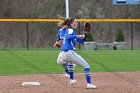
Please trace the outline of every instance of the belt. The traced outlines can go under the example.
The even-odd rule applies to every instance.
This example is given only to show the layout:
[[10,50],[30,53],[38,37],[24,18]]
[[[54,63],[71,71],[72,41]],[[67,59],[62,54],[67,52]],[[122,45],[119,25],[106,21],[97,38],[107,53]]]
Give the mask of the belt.
[[[69,50],[64,50],[61,52],[66,52],[71,51]],[[76,51],[77,50],[70,50],[72,51]]]

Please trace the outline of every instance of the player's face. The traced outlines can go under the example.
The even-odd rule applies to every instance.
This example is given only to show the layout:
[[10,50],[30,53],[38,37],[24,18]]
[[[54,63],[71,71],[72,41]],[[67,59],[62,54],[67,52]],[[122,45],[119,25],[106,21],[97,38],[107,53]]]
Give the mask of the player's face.
[[78,25],[76,24],[78,24],[76,20],[74,20],[71,25],[72,28],[77,29],[78,27]]

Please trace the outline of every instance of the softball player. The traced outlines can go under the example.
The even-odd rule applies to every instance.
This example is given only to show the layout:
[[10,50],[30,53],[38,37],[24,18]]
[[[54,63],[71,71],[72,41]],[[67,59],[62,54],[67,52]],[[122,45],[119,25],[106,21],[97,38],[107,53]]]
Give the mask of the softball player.
[[[54,43],[54,47],[57,47],[57,42],[64,39],[64,37],[67,31],[67,27],[69,27],[67,25],[63,25],[63,22],[59,22],[61,23],[58,23],[58,27],[59,26],[63,27],[59,30],[58,31],[57,39],[55,45]],[[62,64],[62,65],[65,69],[65,74],[62,76],[66,77],[70,77],[68,69],[68,63],[66,62],[62,62],[61,60],[62,56],[61,58],[61,51],[58,56],[57,61],[58,64]],[[77,65],[73,64],[73,68],[74,67]]]
[[72,65],[73,63],[78,65],[84,68],[86,80],[87,82],[87,88],[96,88],[96,86],[95,85],[91,83],[90,68],[89,64],[79,55],[75,52],[76,48],[75,47],[76,42],[84,43],[84,39],[85,37],[84,33],[83,35],[76,35],[75,31],[77,28],[77,22],[75,18],[71,18],[67,19],[67,24],[69,28],[68,29],[66,34],[65,35],[63,43],[61,50],[62,50],[61,54],[62,58],[62,61],[70,63],[70,65],[68,65],[70,77],[70,84],[73,84],[77,82],[74,78],[74,74],[73,76],[74,70]]

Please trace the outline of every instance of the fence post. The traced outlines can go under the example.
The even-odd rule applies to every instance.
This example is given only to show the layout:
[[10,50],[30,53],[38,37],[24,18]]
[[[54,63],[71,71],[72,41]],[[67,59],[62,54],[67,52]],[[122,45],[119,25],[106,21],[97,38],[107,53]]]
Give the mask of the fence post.
[[29,33],[28,29],[29,27],[29,23],[28,22],[26,23],[27,27],[26,25],[27,29],[27,35],[26,33],[27,37],[26,35],[27,39],[27,50],[29,50]]
[[[79,33],[77,34],[80,34],[81,30],[81,26],[79,21]],[[79,42],[78,48],[79,46],[79,50],[81,50],[81,46]]]
[[130,25],[131,29],[131,48],[133,51],[133,22],[130,22],[131,27]]

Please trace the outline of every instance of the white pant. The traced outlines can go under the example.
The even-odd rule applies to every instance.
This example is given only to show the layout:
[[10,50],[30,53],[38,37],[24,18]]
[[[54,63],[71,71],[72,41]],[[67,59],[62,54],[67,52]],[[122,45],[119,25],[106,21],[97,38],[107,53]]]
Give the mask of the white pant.
[[62,61],[62,62],[66,62],[72,64],[76,64],[84,68],[90,68],[88,63],[79,55],[74,51],[72,50],[70,50],[66,52],[61,52],[60,57]]
[[62,52],[60,52],[57,59],[57,64],[63,64],[64,62],[62,59]]

